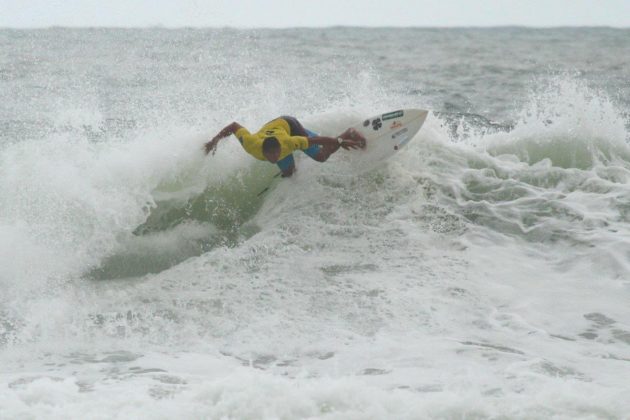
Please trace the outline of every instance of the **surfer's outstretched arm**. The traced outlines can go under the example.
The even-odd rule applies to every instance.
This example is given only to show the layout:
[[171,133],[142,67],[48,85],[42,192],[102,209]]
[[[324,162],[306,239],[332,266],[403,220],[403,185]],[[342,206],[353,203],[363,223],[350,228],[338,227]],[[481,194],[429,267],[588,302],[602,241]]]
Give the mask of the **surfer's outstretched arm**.
[[208,154],[212,151],[213,155],[216,151],[217,145],[220,140],[233,134],[238,130],[243,127],[237,122],[232,122],[232,123],[223,128],[220,132],[204,145],[205,153]]

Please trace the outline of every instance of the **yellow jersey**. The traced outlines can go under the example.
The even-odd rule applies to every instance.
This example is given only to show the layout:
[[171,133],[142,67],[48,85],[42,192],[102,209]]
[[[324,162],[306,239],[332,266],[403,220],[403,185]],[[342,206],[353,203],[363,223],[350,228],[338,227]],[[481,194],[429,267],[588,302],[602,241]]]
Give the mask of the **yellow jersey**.
[[281,150],[279,160],[280,160],[297,150],[303,150],[309,148],[309,142],[307,137],[299,136],[290,136],[290,127],[286,120],[279,118],[266,123],[258,132],[252,134],[246,128],[241,128],[236,131],[235,135],[239,140],[246,152],[257,159],[267,161],[262,152],[262,147],[264,139],[268,137],[275,137],[280,144]]

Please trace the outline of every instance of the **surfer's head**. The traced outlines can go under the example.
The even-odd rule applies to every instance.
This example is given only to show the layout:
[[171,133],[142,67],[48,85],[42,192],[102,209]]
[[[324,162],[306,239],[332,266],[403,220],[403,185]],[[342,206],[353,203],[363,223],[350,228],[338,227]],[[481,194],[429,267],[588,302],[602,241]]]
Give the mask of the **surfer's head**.
[[279,141],[274,137],[268,137],[264,139],[262,147],[262,152],[266,159],[271,163],[275,163],[279,160],[281,149]]

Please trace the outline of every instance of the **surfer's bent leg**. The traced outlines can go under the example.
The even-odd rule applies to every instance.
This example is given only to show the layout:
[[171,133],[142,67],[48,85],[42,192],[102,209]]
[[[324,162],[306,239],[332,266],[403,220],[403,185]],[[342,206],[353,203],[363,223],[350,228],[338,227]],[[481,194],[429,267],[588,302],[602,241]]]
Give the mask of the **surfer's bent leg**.
[[291,116],[281,116],[280,118],[285,120],[288,123],[290,130],[289,136],[298,136],[309,137],[308,132],[296,118]]
[[[324,162],[334,153],[339,149],[339,145],[333,145],[327,146],[317,145],[313,145],[302,151],[313,159],[320,162]],[[281,116],[280,118],[284,119],[288,123],[290,130],[290,136],[301,136],[309,138],[317,136],[318,134],[303,127],[301,123],[294,117],[290,116]]]
[[282,177],[290,177],[295,171],[295,166],[294,159],[292,154],[289,154],[289,155],[275,163],[277,164],[277,165],[280,169],[282,173]]
[[334,153],[339,149],[338,145],[325,146],[321,145],[313,145],[302,151],[313,159],[319,162],[324,162]]
[[[319,162],[323,162],[327,159],[330,154],[325,155],[321,153],[324,146],[318,145],[312,145],[303,151],[306,154],[311,158]],[[319,135],[311,130],[306,129],[305,130],[308,138],[315,137]]]

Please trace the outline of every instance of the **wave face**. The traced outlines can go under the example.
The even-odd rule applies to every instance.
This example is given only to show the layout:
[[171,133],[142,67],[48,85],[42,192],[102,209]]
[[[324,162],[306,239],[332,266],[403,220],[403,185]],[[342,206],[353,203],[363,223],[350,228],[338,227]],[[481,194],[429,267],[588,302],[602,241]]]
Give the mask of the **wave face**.
[[[630,31],[607,29],[333,29],[267,30],[126,30],[94,29],[0,30],[0,385],[0,417],[287,418],[532,418],[622,418],[630,409],[630,316],[627,309],[630,296]],[[371,114],[411,107],[433,109],[420,133],[394,158],[366,173],[353,169],[351,152],[339,151],[325,165],[300,157],[296,176],[289,180],[275,178],[276,168],[247,156],[233,138],[221,143],[215,156],[205,157],[200,149],[206,139],[234,119],[252,129],[279,115],[293,114],[312,130],[331,136]]]

